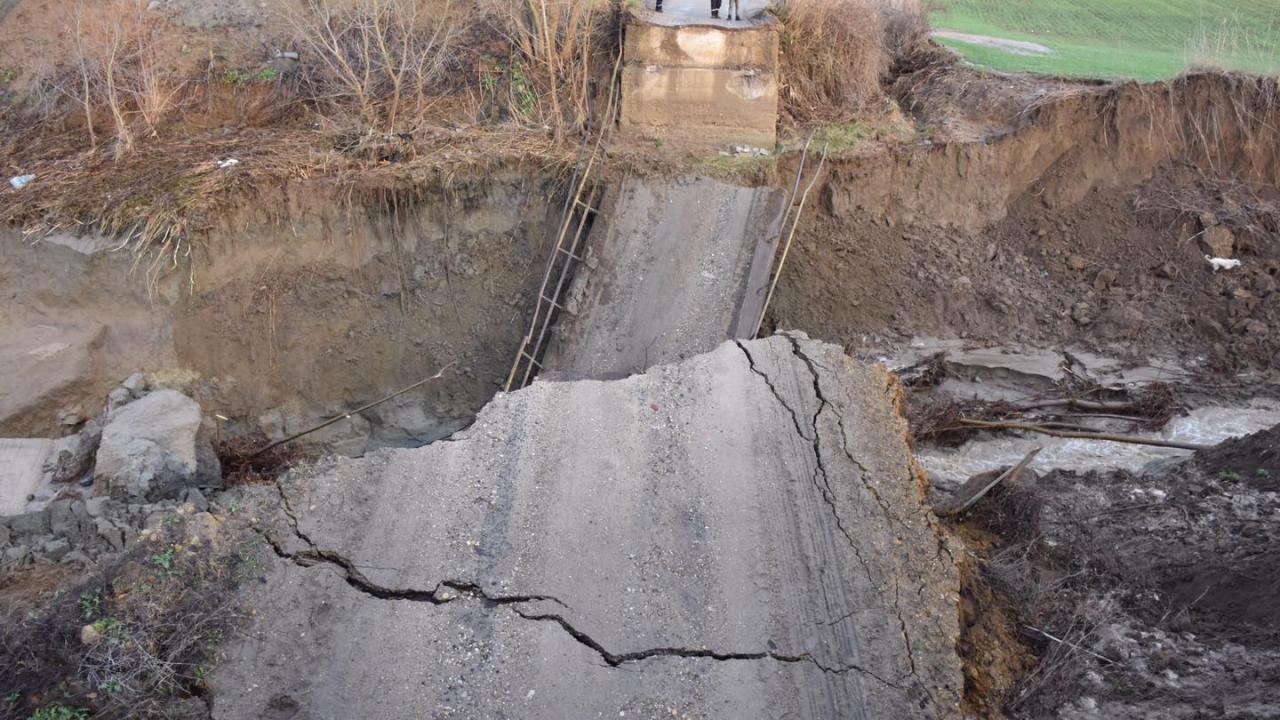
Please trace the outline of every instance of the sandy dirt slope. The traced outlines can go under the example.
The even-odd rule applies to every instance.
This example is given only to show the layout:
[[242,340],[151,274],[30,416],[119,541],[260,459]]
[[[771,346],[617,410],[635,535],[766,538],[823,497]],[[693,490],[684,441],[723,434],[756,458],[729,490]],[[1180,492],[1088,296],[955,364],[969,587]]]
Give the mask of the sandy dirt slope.
[[462,717],[665,717],[928,718],[956,716],[962,685],[956,652],[958,579],[950,550],[926,512],[898,410],[899,386],[882,368],[854,364],[837,349],[796,335],[766,340],[724,344],[712,353],[621,381],[542,382],[491,402],[472,428],[450,440],[412,451],[387,451],[280,482],[292,515],[268,533],[279,560],[260,589],[253,628],[228,649],[215,681],[214,718],[421,718],[424,709]]

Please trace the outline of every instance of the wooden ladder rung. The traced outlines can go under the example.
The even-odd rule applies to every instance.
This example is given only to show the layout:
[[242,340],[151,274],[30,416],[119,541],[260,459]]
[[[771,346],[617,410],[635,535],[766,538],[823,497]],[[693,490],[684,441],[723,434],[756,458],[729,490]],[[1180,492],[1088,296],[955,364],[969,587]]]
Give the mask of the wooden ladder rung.
[[581,256],[576,255],[562,247],[557,247],[557,252],[561,253],[576,261],[581,262],[582,260]]
[[542,370],[542,365],[532,356],[526,352],[522,350],[520,353],[521,356],[525,358],[533,365]]
[[599,212],[596,208],[585,202],[579,199],[575,199],[575,205],[583,208],[587,211],[593,214]]
[[543,295],[539,297],[546,302],[558,309],[562,310],[565,308],[555,301]]

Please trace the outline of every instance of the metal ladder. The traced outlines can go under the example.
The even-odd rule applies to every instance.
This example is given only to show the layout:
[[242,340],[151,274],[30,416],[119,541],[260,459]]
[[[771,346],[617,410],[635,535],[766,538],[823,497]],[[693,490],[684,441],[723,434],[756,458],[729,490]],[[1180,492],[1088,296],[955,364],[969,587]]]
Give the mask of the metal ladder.
[[591,184],[592,173],[603,160],[606,140],[617,121],[620,80],[618,76],[622,55],[620,48],[611,81],[605,120],[597,130],[594,142],[588,137],[591,149],[584,165],[580,160],[571,182],[571,200],[567,202],[554,247],[549,255],[528,331],[523,338],[509,373],[504,390],[508,392],[526,387],[532,380],[536,370],[540,370],[549,330],[556,312],[564,309],[562,302],[573,268],[582,261],[581,250],[589,218],[598,213],[598,205],[603,195],[602,189]]

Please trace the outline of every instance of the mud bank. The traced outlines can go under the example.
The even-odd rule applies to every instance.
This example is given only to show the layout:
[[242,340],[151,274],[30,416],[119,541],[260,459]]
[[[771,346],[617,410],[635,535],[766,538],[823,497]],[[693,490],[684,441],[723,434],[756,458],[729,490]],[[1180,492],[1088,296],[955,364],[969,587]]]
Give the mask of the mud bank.
[[[1273,81],[1220,75],[1191,76],[1168,84],[1091,87],[927,70],[899,81],[902,104],[934,140],[889,148],[877,146],[835,159],[816,193],[821,200],[802,225],[773,310],[773,323],[855,346],[900,342],[916,334],[1050,345],[1071,341],[1143,351],[1168,350],[1218,366],[1269,366],[1280,348],[1280,311],[1273,299],[1280,270],[1275,205],[1280,137],[1273,128],[1280,114]],[[1214,274],[1204,254],[1239,257],[1242,268]]]
[[45,435],[57,432],[57,411],[73,406],[93,415],[106,389],[137,369],[159,374],[161,383],[189,389],[210,411],[231,419],[234,430],[261,430],[273,437],[348,411],[430,375],[448,363],[456,363],[446,379],[339,425],[316,440],[337,452],[358,453],[368,446],[417,445],[446,435],[466,423],[496,390],[524,330],[526,308],[539,281],[547,239],[562,210],[554,179],[534,171],[512,170],[489,177],[455,180],[451,185],[374,193],[355,200],[317,182],[294,187],[280,202],[248,207],[228,218],[153,284],[132,257],[102,239],[53,236],[32,244],[12,230],[0,237],[4,349],[0,361],[11,381],[0,393],[0,435]]

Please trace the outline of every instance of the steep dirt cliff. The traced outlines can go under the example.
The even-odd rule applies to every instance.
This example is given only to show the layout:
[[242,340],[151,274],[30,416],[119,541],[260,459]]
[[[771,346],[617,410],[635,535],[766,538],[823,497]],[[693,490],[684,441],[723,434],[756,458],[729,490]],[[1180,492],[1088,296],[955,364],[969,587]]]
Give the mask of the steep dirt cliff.
[[[1280,112],[1275,81],[1227,75],[1197,75],[1158,85],[1072,86],[954,72],[900,83],[904,103],[937,139],[836,157],[817,191],[821,200],[804,221],[774,306],[773,323],[853,345],[892,343],[919,334],[1044,343],[1077,342],[1118,345],[1125,349],[1175,352],[1220,366],[1268,366],[1280,347],[1280,307],[1273,298],[1280,272],[1276,183],[1280,150],[1274,127]],[[1242,261],[1240,269],[1215,273],[1203,256],[1226,252]]]
[[496,390],[524,330],[526,308],[540,279],[547,239],[560,211],[555,180],[541,171],[515,168],[484,178],[461,178],[408,191],[388,190],[350,199],[322,183],[301,184],[271,203],[263,199],[227,217],[194,246],[192,257],[174,257],[174,268],[152,282],[129,254],[105,240],[57,235],[33,243],[10,231],[1,238],[6,337],[32,337],[32,343],[14,343],[1,354],[8,372],[26,379],[0,394],[0,433],[54,433],[57,410],[79,404],[91,415],[108,388],[132,371],[160,371],[172,383],[194,391],[210,411],[235,420],[235,429],[280,434],[347,411],[428,376],[449,362],[456,363],[446,380],[339,425],[317,439],[336,451],[360,452],[368,445],[416,445],[445,435],[464,424]]

